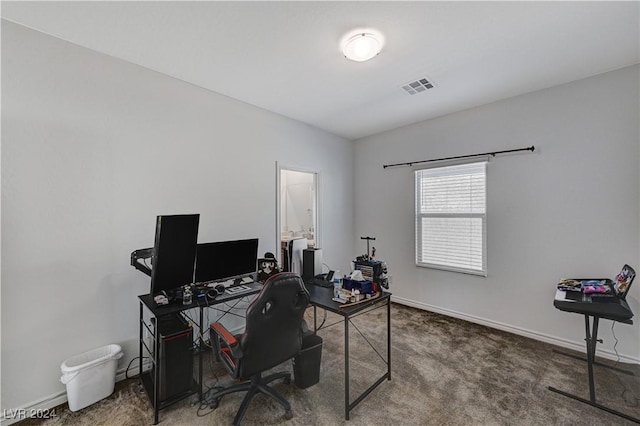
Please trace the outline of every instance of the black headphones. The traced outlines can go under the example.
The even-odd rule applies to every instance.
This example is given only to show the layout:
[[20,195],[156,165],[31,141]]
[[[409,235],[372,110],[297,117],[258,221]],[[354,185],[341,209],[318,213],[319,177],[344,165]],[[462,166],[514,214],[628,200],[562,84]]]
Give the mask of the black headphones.
[[207,291],[207,297],[211,299],[214,299],[220,295],[224,294],[225,290],[225,286],[223,284],[219,284]]

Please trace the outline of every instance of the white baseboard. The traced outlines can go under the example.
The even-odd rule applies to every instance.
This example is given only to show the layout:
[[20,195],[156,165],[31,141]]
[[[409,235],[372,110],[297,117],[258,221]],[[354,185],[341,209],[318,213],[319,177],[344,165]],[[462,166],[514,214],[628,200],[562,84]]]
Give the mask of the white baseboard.
[[[400,297],[392,296],[391,300],[394,302],[419,309],[437,313],[447,316],[453,317],[474,323],[497,329],[555,345],[580,352],[585,352],[585,345],[584,341],[572,341],[526,329],[495,321],[431,305],[418,302]],[[595,355],[614,361],[618,359],[622,362],[640,364],[640,359],[620,354],[618,356],[612,351],[597,349]]]
[[[30,417],[36,417],[42,413],[49,413],[51,409],[68,402],[66,390],[55,393],[17,408],[5,409],[0,415],[0,425],[4,426],[8,426]],[[116,371],[116,383],[126,379],[126,367]],[[138,374],[139,363],[132,363],[128,370],[134,375]],[[143,371],[151,367],[151,362],[148,360],[143,363]]]

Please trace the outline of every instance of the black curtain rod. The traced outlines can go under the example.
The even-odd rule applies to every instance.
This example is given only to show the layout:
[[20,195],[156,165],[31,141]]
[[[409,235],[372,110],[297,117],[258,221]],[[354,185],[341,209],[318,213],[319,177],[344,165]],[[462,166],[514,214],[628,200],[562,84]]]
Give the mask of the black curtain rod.
[[486,156],[490,155],[494,157],[498,154],[502,154],[523,151],[529,151],[533,152],[535,149],[534,145],[530,147],[517,149],[499,151],[477,154],[466,155],[450,157],[434,159],[417,161],[400,163],[383,165],[383,168],[402,166],[412,166],[415,164],[448,160],[467,158],[473,157]]

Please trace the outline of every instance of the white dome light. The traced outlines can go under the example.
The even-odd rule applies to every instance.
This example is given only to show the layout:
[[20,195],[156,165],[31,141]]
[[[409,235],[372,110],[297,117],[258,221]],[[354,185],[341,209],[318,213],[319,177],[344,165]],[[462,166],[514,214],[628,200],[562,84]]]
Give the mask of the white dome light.
[[375,34],[364,32],[360,32],[350,37],[343,43],[342,49],[345,57],[351,60],[360,62],[369,60],[376,56],[380,53],[382,47],[382,43]]

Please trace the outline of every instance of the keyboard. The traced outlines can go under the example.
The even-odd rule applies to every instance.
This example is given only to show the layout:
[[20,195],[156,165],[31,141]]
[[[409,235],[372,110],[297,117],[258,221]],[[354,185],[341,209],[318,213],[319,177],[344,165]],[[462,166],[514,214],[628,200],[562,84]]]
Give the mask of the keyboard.
[[251,284],[255,282],[253,278],[249,276],[240,278],[223,281],[218,280],[205,282],[201,283],[202,286],[213,288],[219,285],[223,285],[226,288],[235,287],[246,284]]

